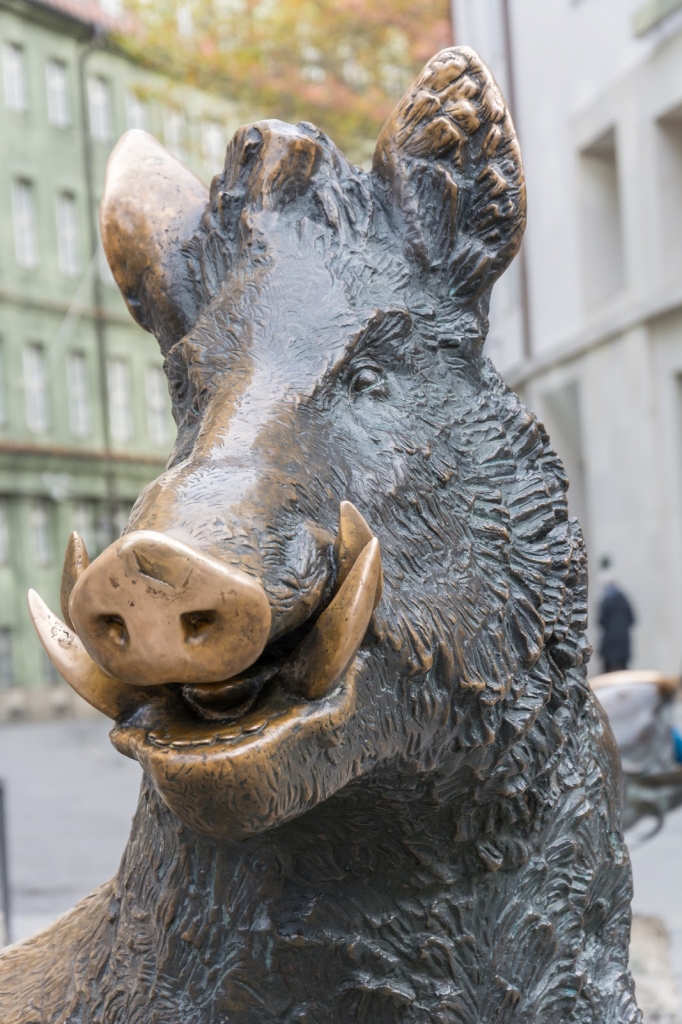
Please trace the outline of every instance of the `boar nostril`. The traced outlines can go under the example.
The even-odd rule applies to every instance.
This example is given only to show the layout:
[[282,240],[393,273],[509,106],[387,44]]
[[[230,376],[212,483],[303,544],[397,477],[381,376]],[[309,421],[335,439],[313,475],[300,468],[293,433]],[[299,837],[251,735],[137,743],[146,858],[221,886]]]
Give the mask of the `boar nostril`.
[[189,644],[201,643],[205,637],[207,633],[210,633],[218,618],[217,612],[213,610],[201,610],[182,614],[180,618],[183,630],[185,642]]
[[75,631],[95,664],[114,679],[135,686],[220,683],[247,670],[261,655],[270,633],[272,617],[269,600],[261,583],[241,569],[225,563],[170,536],[152,531],[133,531],[106,548],[80,575],[69,594],[69,606]]
[[126,647],[129,642],[129,635],[124,621],[121,616],[114,614],[100,616],[99,620],[103,628],[103,632],[116,644],[121,647]]

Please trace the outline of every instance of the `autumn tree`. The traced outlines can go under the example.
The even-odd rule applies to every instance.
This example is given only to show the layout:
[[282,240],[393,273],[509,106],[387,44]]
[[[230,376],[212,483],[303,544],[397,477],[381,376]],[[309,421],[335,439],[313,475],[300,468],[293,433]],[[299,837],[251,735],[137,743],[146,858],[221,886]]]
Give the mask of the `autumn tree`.
[[375,139],[381,125],[416,73],[434,52],[451,43],[449,0],[127,0],[134,29],[120,41],[138,59],[174,71],[185,80],[235,99],[256,116],[278,117],[288,121],[309,120],[326,130],[339,146],[357,159],[366,158],[369,141]]

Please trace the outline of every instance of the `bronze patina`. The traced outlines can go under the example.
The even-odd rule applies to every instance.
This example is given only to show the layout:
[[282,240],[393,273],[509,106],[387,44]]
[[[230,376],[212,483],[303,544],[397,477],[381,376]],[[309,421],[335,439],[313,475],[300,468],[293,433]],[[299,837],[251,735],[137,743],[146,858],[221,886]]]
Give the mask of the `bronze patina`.
[[46,931],[0,956],[2,1024],[532,1024],[633,1024],[640,1019],[627,966],[632,878],[619,820],[620,769],[612,734],[586,683],[586,563],[579,525],[567,513],[567,479],[542,426],[503,383],[482,352],[491,287],[519,249],[526,215],[523,169],[512,123],[494,79],[473,50],[453,47],[434,56],[385,124],[370,172],[354,167],[314,125],[265,121],[239,128],[209,192],[144,132],[128,133],[112,154],[101,214],[104,248],[132,316],[156,336],[165,356],[178,434],[166,472],[140,495],[124,536],[91,563],[75,535],[67,550],[60,620],[32,593],[31,609],[42,643],[60,672],[88,700],[115,721],[111,742],[145,769],[140,802],[118,875]]

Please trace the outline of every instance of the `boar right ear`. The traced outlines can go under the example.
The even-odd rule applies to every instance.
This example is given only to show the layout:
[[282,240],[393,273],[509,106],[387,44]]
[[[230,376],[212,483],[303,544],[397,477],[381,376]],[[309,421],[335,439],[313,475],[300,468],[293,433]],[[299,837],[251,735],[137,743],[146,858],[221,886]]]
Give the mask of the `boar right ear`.
[[208,189],[186,168],[166,151],[152,135],[140,130],[130,130],[122,136],[109,158],[104,193],[100,208],[100,228],[103,247],[114,277],[132,315],[138,324],[155,335],[164,353],[195,324],[199,310],[199,302],[188,270],[183,248],[197,230],[208,201]]
[[514,128],[507,107],[489,70],[474,51],[466,47],[450,47],[431,59],[383,127],[374,153],[373,172],[384,201],[411,255],[429,270],[444,275],[450,296],[474,300],[488,290],[518,252],[525,225],[526,199],[523,168]]

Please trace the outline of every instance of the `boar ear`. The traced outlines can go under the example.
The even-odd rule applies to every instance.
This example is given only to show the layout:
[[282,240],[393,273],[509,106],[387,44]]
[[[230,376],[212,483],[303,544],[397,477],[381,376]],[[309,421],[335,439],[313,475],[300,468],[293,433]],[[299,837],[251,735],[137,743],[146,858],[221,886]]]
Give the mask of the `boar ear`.
[[525,225],[526,201],[523,167],[512,121],[500,92],[489,70],[474,51],[464,46],[445,49],[431,59],[383,127],[373,158],[373,174],[411,255],[432,271],[445,274],[449,295],[474,299],[489,289],[518,251]]
[[166,151],[153,136],[139,129],[124,134],[114,149],[108,162],[104,194],[100,208],[100,227],[103,247],[114,277],[132,315],[142,327],[155,334],[164,352],[189,330],[197,320],[199,305],[182,247],[196,232],[208,201],[208,190],[193,174]]

